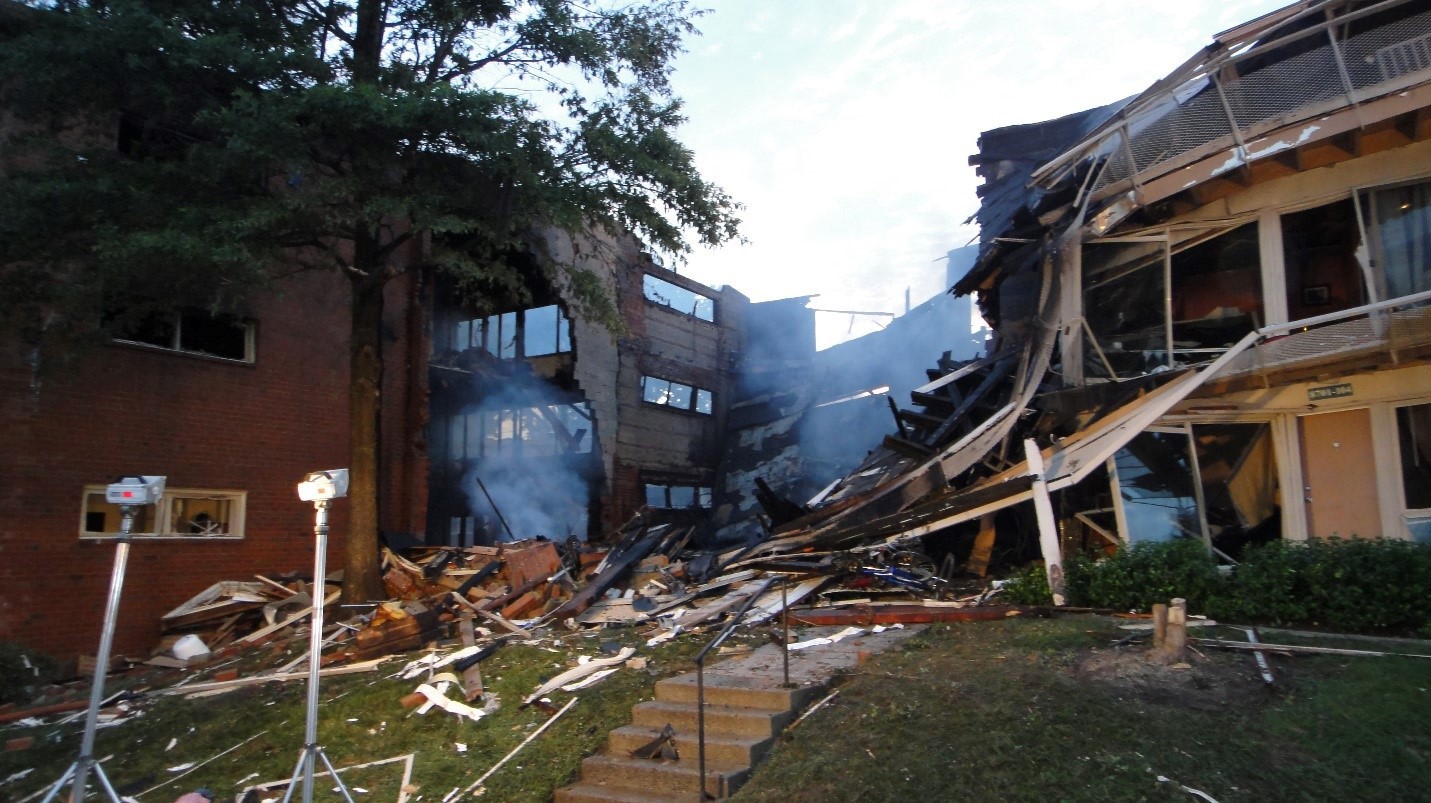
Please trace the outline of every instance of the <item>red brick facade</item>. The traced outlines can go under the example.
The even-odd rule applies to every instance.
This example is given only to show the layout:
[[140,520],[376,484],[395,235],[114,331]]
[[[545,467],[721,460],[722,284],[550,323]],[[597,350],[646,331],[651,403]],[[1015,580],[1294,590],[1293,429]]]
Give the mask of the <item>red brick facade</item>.
[[[250,579],[254,573],[311,572],[313,508],[297,499],[294,486],[306,471],[347,464],[348,301],[344,280],[331,273],[291,280],[280,295],[254,299],[248,313],[256,323],[255,361],[243,364],[123,344],[104,345],[33,380],[25,349],[11,337],[0,350],[0,640],[13,640],[58,656],[92,654],[96,649],[115,551],[113,542],[80,539],[83,486],[108,482],[118,474],[167,474],[169,487],[246,491],[245,531],[241,540],[135,540],[131,552],[114,647],[117,654],[146,655],[158,639],[160,616],[217,581]],[[415,401],[422,401],[422,387],[410,388],[411,362],[425,354],[426,342],[410,338],[408,281],[390,285],[387,310],[383,484],[397,493],[384,493],[383,528],[403,532],[422,532],[424,467],[413,460]],[[330,567],[340,567],[346,508],[340,501],[334,508]]]

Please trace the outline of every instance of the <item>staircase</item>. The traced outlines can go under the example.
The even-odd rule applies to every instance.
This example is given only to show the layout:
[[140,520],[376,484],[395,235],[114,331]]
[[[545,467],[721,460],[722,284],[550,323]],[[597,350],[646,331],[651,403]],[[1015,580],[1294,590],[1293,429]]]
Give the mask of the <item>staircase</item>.
[[[655,699],[634,706],[632,724],[611,731],[605,752],[584,759],[579,783],[555,791],[555,803],[613,802],[642,803],[700,800],[696,675],[692,673],[657,682]],[[719,799],[733,794],[747,779],[753,766],[760,761],[799,710],[813,701],[824,690],[824,682],[811,682],[791,689],[781,688],[779,674],[760,673],[724,673],[707,670],[705,680],[706,792]],[[654,741],[668,723],[675,731],[676,760],[632,758],[631,752]]]

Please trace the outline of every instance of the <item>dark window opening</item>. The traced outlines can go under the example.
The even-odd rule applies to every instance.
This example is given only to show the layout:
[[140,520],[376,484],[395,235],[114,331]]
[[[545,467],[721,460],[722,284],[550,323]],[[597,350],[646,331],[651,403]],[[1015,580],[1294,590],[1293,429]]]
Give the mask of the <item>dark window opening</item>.
[[1165,297],[1166,277],[1166,244],[1161,242],[1097,243],[1086,246],[1083,253],[1083,316],[1093,336],[1095,348],[1085,355],[1090,374],[1107,376],[1109,369],[1118,377],[1137,376],[1169,363],[1169,348]]
[[1173,254],[1171,260],[1174,346],[1180,356],[1193,357],[1197,349],[1219,349],[1234,344],[1243,336],[1261,326],[1264,321],[1257,223],[1251,223]]
[[1353,200],[1347,199],[1304,211],[1283,215],[1281,219],[1289,321],[1293,321],[1361,306],[1368,302],[1357,252],[1363,244]]
[[187,353],[204,355],[239,361],[252,361],[251,344],[252,324],[230,315],[216,314],[198,310],[186,310],[178,313],[158,313],[147,317],[117,334],[115,340],[147,345]]
[[1193,427],[1206,509],[1206,517],[1212,546],[1238,559],[1247,544],[1275,540],[1281,537],[1280,493],[1277,466],[1270,425],[1263,423],[1206,424]]
[[1396,412],[1398,428],[1405,505],[1407,509],[1431,509],[1431,403],[1397,408]]

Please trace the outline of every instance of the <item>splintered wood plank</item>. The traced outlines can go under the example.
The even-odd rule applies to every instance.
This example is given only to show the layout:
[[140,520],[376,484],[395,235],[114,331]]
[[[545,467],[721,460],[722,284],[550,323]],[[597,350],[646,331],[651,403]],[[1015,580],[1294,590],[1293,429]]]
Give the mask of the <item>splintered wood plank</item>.
[[995,514],[989,513],[980,518],[980,529],[971,552],[968,564],[968,570],[981,578],[986,575],[996,537],[995,522]]

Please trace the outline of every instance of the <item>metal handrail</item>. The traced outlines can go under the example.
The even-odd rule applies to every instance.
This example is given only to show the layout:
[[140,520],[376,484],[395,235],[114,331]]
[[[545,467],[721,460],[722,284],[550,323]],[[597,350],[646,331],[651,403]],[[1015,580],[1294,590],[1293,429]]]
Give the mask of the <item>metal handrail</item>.
[[[787,578],[783,575],[776,575],[768,580],[750,596],[730,619],[718,635],[701,650],[694,659],[697,667],[697,718],[698,740],[698,765],[701,800],[715,799],[708,793],[706,783],[704,668],[705,661],[709,653],[725,642],[760,597],[764,595],[775,584]],[[782,584],[782,617],[784,625],[784,637],[781,644],[784,657],[784,685],[789,687],[788,631],[788,603],[785,592],[787,588]]]

